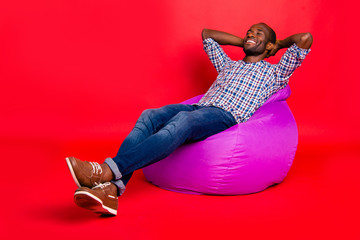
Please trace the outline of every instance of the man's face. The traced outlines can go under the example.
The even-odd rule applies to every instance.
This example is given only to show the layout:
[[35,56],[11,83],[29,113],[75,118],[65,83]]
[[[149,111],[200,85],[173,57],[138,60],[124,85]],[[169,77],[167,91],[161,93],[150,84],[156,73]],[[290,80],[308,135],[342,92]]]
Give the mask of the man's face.
[[244,39],[244,45],[243,49],[246,55],[251,56],[256,56],[261,54],[265,52],[267,43],[269,42],[269,34],[270,36],[269,30],[265,25],[261,24],[254,24],[248,31]]

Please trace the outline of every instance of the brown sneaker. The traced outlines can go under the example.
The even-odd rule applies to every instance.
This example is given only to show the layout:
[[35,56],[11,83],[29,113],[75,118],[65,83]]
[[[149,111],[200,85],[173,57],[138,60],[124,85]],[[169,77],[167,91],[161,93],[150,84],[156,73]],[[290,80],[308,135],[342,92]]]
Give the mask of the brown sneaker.
[[76,204],[80,207],[90,210],[96,213],[110,215],[117,215],[118,201],[117,193],[117,189],[115,185],[109,182],[102,184],[96,186],[91,189],[86,187],[82,187],[76,190],[74,196],[74,200]]
[[111,181],[113,177],[113,174],[109,167],[106,163],[100,165],[100,164],[96,162],[92,162],[82,161],[73,157],[67,157],[66,161],[70,171],[73,178],[78,187],[87,187],[91,188],[103,183]]

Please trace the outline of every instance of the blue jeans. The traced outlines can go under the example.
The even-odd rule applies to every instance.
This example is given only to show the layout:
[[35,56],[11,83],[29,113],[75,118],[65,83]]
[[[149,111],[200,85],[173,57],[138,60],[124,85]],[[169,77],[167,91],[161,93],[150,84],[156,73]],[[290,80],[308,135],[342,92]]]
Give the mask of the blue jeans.
[[174,104],[155,109],[148,109],[143,112],[137,121],[133,129],[123,142],[117,154],[114,158],[107,158],[105,161],[113,172],[115,177],[112,182],[118,187],[118,194],[121,195],[125,189],[125,186],[130,179],[134,171],[156,162],[166,157],[182,144],[190,142],[199,141],[224,130],[236,124],[236,121],[230,113],[222,109],[215,107],[207,107],[194,105]]

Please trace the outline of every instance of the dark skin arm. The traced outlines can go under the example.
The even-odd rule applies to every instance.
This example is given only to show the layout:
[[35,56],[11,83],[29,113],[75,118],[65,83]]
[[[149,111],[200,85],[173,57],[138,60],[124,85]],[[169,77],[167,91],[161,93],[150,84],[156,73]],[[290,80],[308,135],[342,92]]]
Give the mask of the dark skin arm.
[[282,40],[277,40],[272,50],[268,53],[267,57],[272,56],[274,56],[280,49],[284,48],[288,48],[295,43],[297,46],[303,49],[308,49],[311,47],[313,40],[311,33],[299,33],[290,36]]
[[204,40],[208,38],[211,38],[221,45],[230,45],[239,47],[243,47],[243,43],[244,43],[243,39],[237,36],[224,32],[215,30],[207,29],[203,29],[202,34],[202,39]]

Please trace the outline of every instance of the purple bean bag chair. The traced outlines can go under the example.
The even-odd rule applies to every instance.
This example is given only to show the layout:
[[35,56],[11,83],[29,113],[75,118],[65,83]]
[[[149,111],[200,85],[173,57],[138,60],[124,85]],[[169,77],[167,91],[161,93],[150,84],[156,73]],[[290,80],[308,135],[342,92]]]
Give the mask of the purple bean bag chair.
[[[202,141],[183,145],[166,158],[142,169],[148,181],[164,189],[178,192],[196,194],[234,195],[255,193],[263,190],[272,185],[282,182],[291,167],[297,147],[298,139],[297,124],[285,100],[292,94],[288,85],[270,97],[254,114],[247,122],[236,125],[224,131],[210,137]],[[202,95],[183,102],[185,104],[190,104],[198,102]]]

